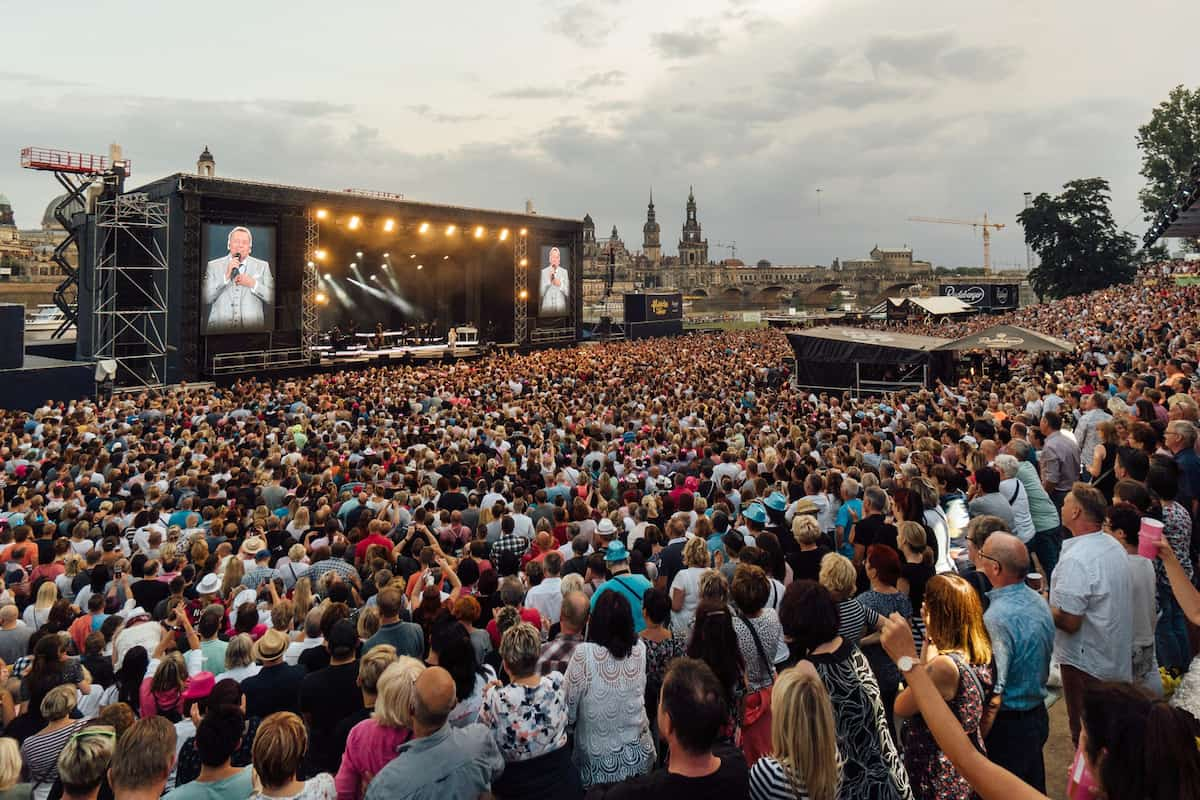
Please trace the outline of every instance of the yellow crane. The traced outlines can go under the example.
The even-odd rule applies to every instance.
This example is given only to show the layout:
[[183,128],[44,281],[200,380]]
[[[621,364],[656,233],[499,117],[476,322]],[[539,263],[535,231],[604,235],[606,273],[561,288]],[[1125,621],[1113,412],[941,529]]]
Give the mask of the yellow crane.
[[972,220],[963,220],[927,217],[916,216],[908,217],[909,221],[932,223],[967,225],[982,229],[983,249],[983,266],[985,274],[991,275],[990,258],[990,241],[992,229],[999,231],[1007,226],[1003,223],[993,223],[989,222],[987,213],[985,211],[982,221]]

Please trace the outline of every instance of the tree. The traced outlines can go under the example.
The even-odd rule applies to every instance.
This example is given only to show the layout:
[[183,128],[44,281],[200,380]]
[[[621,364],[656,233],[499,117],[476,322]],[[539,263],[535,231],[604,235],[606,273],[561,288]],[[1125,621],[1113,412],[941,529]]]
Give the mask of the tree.
[[1138,194],[1147,221],[1153,220],[1176,194],[1181,176],[1185,176],[1196,162],[1200,162],[1200,88],[1190,91],[1180,84],[1171,91],[1169,97],[1154,109],[1149,122],[1139,127],[1136,139],[1137,145],[1142,152],[1142,166],[1140,173],[1148,183]]
[[1117,229],[1109,207],[1111,189],[1104,178],[1087,178],[1064,183],[1063,193],[1053,197],[1042,192],[1016,217],[1025,230],[1025,241],[1038,255],[1041,263],[1029,275],[1030,282],[1039,297],[1057,298],[1086,293],[1120,283],[1131,282],[1136,272],[1135,241],[1133,236]]

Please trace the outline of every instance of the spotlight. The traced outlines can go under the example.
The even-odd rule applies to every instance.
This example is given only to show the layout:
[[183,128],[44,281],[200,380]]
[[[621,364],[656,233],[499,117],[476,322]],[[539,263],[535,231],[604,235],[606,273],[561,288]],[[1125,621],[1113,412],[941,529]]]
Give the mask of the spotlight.
[[353,262],[349,265],[351,269],[357,269],[358,265],[356,262]]
[[348,225],[349,229],[354,230],[360,226],[361,222],[361,218],[356,215],[352,215],[349,220]]
[[521,267],[525,267],[529,264],[527,258],[522,258],[520,261],[520,265]]
[[395,228],[395,221],[392,219],[387,219],[384,224],[384,232],[392,232]]
[[485,230],[482,226],[476,226],[474,230],[474,237],[477,239],[483,238]]
[[386,262],[382,264],[381,265],[381,269],[386,270],[387,270],[389,266]]
[[443,260],[447,260],[451,257],[448,255],[444,255],[443,258]]
[[416,258],[416,254],[414,253],[413,253],[409,255],[410,259],[414,259]]
[[428,232],[430,226],[428,222],[422,222],[419,227],[419,233],[423,234]]
[[523,301],[528,299],[528,289],[521,289],[518,294],[518,298]]
[[374,274],[372,274],[369,276],[371,281],[377,281],[377,276]]
[[519,234],[523,237],[527,235],[527,229],[525,228],[521,228]]
[[328,215],[328,211],[325,209],[318,209],[315,213],[316,219],[322,220],[326,219]]
[[505,228],[500,231],[499,237],[499,241],[506,241],[509,235],[509,229]]
[[314,251],[314,257],[319,261],[325,260],[327,256],[327,251],[323,249],[318,249]]
[[423,264],[418,264],[417,267],[418,270],[422,270],[423,268]]
[[321,291],[317,291],[314,296],[315,302],[319,304],[324,304],[328,302],[328,297],[325,293]]
[[315,262],[311,260],[307,262],[307,267],[311,268],[315,267]]
[[385,252],[382,257],[386,259],[390,258],[390,253]]
[[363,251],[357,251],[356,253],[356,257],[360,259],[363,258]]
[[328,281],[332,280],[331,276],[328,272],[324,275],[324,279]]
[[451,224],[446,227],[445,232],[446,235],[449,236],[453,235],[457,230],[457,225]]

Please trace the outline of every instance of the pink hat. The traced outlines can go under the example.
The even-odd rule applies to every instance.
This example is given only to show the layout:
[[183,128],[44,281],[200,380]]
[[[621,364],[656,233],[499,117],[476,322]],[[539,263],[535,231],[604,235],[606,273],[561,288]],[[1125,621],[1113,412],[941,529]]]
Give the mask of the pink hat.
[[188,681],[183,696],[184,701],[203,699],[207,698],[211,693],[215,685],[215,675],[211,672],[203,671],[191,676]]

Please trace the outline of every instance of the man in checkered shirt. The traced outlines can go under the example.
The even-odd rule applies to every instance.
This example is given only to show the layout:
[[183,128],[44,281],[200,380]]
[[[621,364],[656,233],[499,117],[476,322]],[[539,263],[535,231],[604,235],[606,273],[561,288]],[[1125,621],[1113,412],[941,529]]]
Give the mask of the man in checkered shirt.
[[510,553],[519,557],[525,553],[529,545],[529,541],[515,533],[515,521],[512,516],[505,516],[501,522],[501,535],[491,547],[491,559],[498,563],[498,559],[505,553]]

